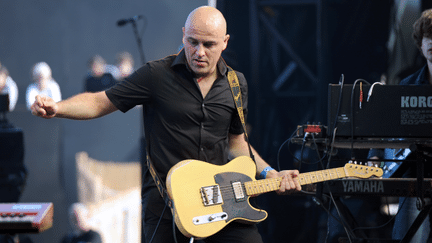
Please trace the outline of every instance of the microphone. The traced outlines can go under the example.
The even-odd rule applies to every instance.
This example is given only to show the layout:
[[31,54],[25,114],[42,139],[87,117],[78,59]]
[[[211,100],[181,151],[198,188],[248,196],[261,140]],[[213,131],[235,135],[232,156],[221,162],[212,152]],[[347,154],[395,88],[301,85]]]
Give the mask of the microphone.
[[131,18],[125,19],[121,19],[117,21],[117,25],[120,26],[126,25],[127,24],[131,22],[134,22],[144,17],[141,15],[137,15]]

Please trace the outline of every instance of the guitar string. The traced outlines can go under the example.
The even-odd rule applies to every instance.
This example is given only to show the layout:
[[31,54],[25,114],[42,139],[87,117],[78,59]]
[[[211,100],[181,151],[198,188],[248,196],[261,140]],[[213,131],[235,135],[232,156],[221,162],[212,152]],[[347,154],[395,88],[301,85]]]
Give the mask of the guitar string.
[[[248,186],[250,192],[262,193],[272,191],[279,189],[279,185],[274,184],[280,182],[280,180],[276,179],[272,181],[270,181],[267,183],[263,183],[259,181],[249,181],[241,184],[241,187],[243,192],[247,192],[246,186],[245,184],[249,182],[252,185]],[[301,175],[300,181],[301,180],[305,180],[303,181],[307,182],[300,185],[316,183],[328,180],[340,178],[337,175],[335,178],[331,178],[333,177],[329,175],[323,175],[321,176],[325,179],[324,180],[318,179],[318,175],[312,175],[317,173],[315,172],[311,172],[306,175],[305,174]],[[234,198],[235,194],[235,190],[233,185],[226,185],[224,186],[219,186],[219,188],[220,192],[229,195],[233,195],[232,197],[230,196],[229,198]],[[309,176],[309,178],[305,178]]]
[[[309,184],[321,182],[329,180],[341,178],[342,177],[338,175],[336,168],[334,169],[330,169],[322,171],[311,172],[303,173],[299,176],[300,180],[301,181],[305,181],[306,183],[304,184]],[[258,180],[259,181],[246,181],[248,182],[241,183],[243,190],[247,190],[245,184],[248,183],[252,185],[248,187],[250,188],[253,187],[255,190],[258,186],[258,188],[269,187],[269,184],[272,184],[271,186],[275,186],[273,184],[276,183],[280,182],[279,178],[277,178],[273,180],[269,180],[268,183],[264,183]],[[219,186],[220,192],[228,190],[228,192],[232,191],[234,186],[232,184],[230,185],[223,186]],[[319,177],[323,178],[324,179],[319,179]]]
[[[248,181],[241,184],[242,192],[244,193],[246,192],[246,196],[250,196],[247,193],[248,191],[245,184],[252,184],[248,186],[249,192],[254,193],[263,193],[273,191],[279,189],[279,185],[273,184],[280,182],[280,178],[276,178],[267,182],[269,183],[264,183],[260,181]],[[300,185],[310,184],[341,178],[335,169],[330,169],[322,172],[323,173],[313,172],[304,173],[298,177],[300,177],[300,181],[306,182]],[[224,199],[231,199],[236,198],[236,193],[233,184],[229,184],[224,186],[219,186],[220,193]],[[318,179],[320,173],[323,179]]]

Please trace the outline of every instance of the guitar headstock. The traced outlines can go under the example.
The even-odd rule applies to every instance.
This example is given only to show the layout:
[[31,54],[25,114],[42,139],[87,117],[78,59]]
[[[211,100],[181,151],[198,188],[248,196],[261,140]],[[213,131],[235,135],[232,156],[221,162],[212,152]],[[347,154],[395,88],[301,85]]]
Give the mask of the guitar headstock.
[[373,176],[380,177],[383,175],[383,171],[381,168],[372,166],[361,165],[357,164],[347,163],[344,167],[347,177],[367,178],[369,178]]

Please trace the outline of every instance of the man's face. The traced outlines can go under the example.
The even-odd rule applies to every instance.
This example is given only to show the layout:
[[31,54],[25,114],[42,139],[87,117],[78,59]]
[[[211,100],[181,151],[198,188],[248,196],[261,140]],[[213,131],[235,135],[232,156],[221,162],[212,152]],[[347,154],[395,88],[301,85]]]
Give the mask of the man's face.
[[102,63],[96,62],[92,64],[91,69],[92,75],[96,77],[100,77],[104,74],[105,70],[105,68],[104,63]]
[[228,42],[229,36],[225,34],[221,34],[220,31],[209,31],[205,29],[192,26],[193,27],[183,28],[183,42],[187,60],[189,66],[197,77],[207,77],[211,75],[216,71],[216,67],[217,63],[220,58],[222,51],[225,50]]
[[428,37],[423,37],[422,42],[422,44],[421,48],[423,56],[425,57],[427,61],[432,63],[432,38]]

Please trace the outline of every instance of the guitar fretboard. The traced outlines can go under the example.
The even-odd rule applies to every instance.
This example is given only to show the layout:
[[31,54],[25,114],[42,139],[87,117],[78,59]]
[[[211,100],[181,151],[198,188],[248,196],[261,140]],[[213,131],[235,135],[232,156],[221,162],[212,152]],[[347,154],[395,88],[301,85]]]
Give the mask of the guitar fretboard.
[[[309,184],[321,182],[345,177],[347,176],[345,172],[343,167],[339,167],[341,168],[336,168],[312,172],[302,173],[298,177],[300,185],[304,185]],[[258,180],[246,182],[244,184],[247,195],[254,195],[268,192],[278,190],[280,187],[280,183],[282,178],[272,178],[270,179]]]

